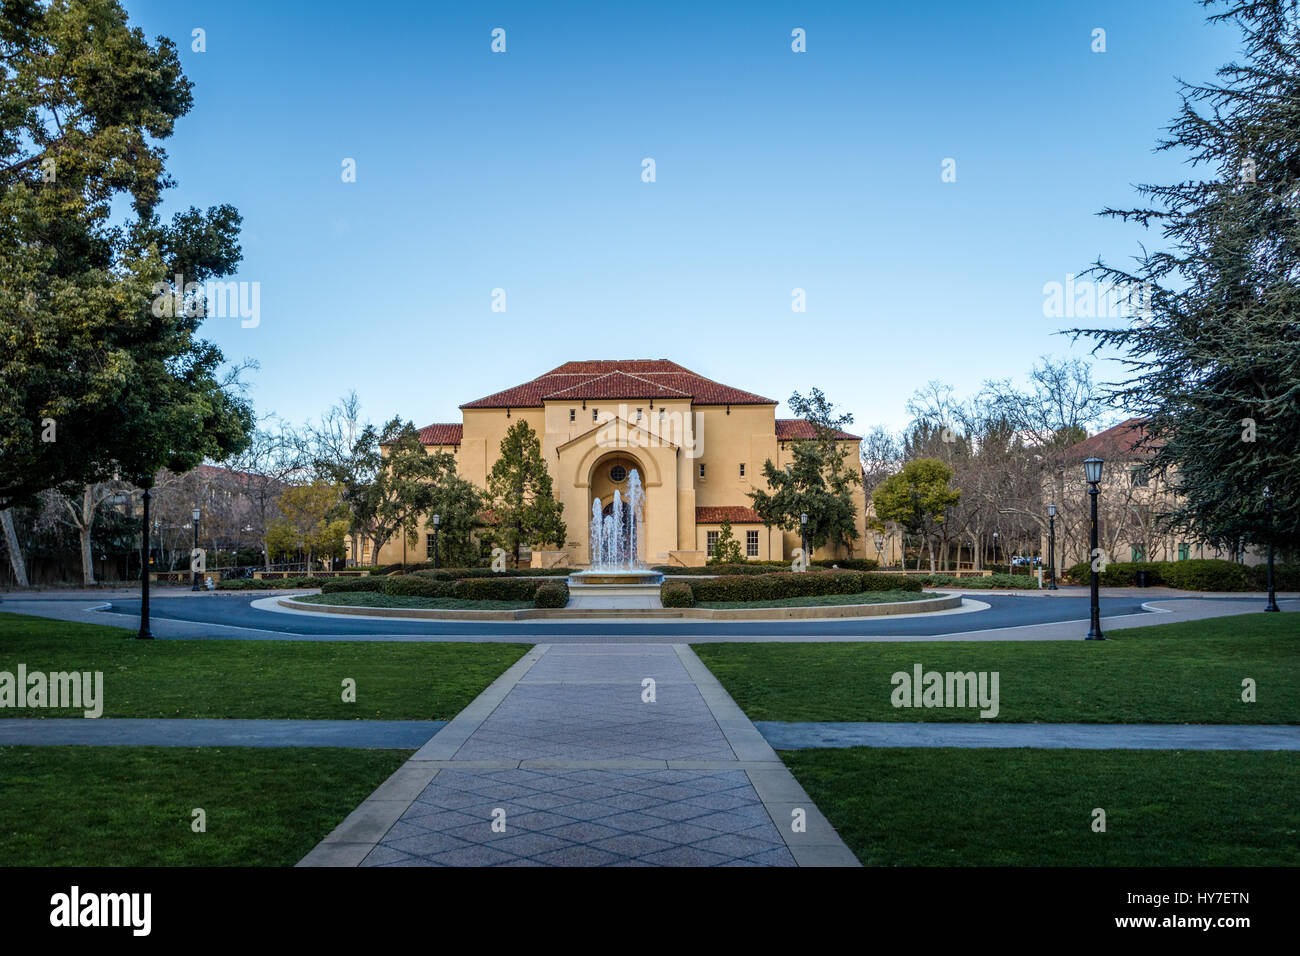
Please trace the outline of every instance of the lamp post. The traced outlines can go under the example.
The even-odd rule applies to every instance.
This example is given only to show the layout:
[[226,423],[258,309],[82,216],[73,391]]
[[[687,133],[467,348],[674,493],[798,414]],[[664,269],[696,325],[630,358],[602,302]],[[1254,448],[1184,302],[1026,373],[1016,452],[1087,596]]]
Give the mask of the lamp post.
[[885,540],[884,535],[880,533],[875,533],[874,538],[875,547],[878,556],[877,567],[883,567],[883,557],[885,545]]
[[1089,458],[1083,462],[1090,500],[1090,596],[1091,600],[1090,613],[1090,628],[1086,640],[1105,640],[1100,627],[1099,598],[1098,543],[1098,502],[1099,492],[1098,485],[1102,477],[1103,460],[1096,458]]
[[432,520],[434,531],[433,564],[434,569],[437,570],[439,566],[438,533],[440,522],[440,514],[434,514]]
[[993,548],[993,563],[998,564],[998,543],[999,533],[995,530],[992,534]]
[[802,563],[805,569],[809,564],[809,557],[807,552],[806,529],[808,518],[807,513],[800,514]]
[[1057,509],[1054,504],[1048,504],[1049,528],[1049,543],[1048,547],[1049,553],[1049,559],[1048,563],[1049,567],[1049,590],[1057,590],[1054,560],[1055,553],[1054,538],[1054,525]]
[[[200,509],[196,507],[192,512],[194,531],[194,551],[197,551],[199,546],[199,523],[201,515]],[[192,591],[196,592],[200,591],[199,578],[199,574],[192,554],[191,559],[193,584],[192,585]]]
[[149,617],[150,613],[149,596],[149,576],[150,566],[149,555],[151,547],[149,530],[151,491],[146,487],[143,492],[142,501],[143,510],[142,517],[142,525],[143,537],[142,543],[141,592],[141,613],[139,630],[136,639],[149,640],[153,639],[150,628]]
[[1267,523],[1267,583],[1268,597],[1265,612],[1280,612],[1276,601],[1274,582],[1274,561],[1272,504],[1273,494],[1270,486],[1264,485],[1263,492],[1265,500]]

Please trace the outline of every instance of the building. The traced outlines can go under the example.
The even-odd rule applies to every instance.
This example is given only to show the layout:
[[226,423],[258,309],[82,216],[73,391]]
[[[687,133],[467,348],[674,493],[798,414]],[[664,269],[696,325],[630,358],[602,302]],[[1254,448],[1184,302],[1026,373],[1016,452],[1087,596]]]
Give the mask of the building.
[[[638,472],[645,496],[641,559],[648,564],[703,565],[726,517],[749,560],[788,560],[800,543],[799,533],[765,528],[752,508],[748,492],[765,484],[761,474],[767,460],[781,468],[791,461],[790,443],[815,436],[813,426],[804,420],[777,419],[775,400],[713,381],[666,359],[571,361],[522,384],[461,405],[462,422],[430,424],[419,431],[426,449],[454,454],[459,474],[483,489],[508,428],[522,419],[537,433],[568,532],[563,548],[532,553],[533,566],[586,566],[589,562],[588,530],[595,499],[610,514],[616,488],[625,499],[632,471]],[[859,536],[851,550],[822,549],[814,557],[876,557],[866,522],[866,502],[861,486],[855,490]],[[851,467],[859,467],[859,436],[839,431],[837,438]],[[380,549],[379,564],[403,561],[403,540],[397,535]],[[421,526],[420,536],[431,554],[432,528]],[[408,559],[425,560],[424,550]]]
[[[1251,549],[1237,555],[1205,544],[1186,532],[1172,532],[1162,526],[1159,518],[1172,509],[1174,492],[1166,478],[1151,472],[1148,465],[1154,452],[1145,441],[1144,419],[1131,418],[1065,449],[1044,473],[1044,502],[1058,504],[1056,524],[1058,570],[1086,560],[1089,552],[1089,502],[1082,462],[1090,457],[1104,460],[1099,502],[1098,540],[1108,562],[1171,561],[1206,558],[1240,561],[1253,566],[1263,559]],[[1042,539],[1042,554],[1047,555],[1047,534]]]

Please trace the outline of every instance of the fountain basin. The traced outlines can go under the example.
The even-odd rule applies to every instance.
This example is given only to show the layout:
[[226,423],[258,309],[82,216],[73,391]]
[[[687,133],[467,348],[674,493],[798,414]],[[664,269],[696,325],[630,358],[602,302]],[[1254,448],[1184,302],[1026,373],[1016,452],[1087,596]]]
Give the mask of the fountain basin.
[[567,580],[570,587],[630,587],[635,586],[656,588],[663,582],[663,573],[647,569],[607,570],[602,569],[576,572],[570,575]]

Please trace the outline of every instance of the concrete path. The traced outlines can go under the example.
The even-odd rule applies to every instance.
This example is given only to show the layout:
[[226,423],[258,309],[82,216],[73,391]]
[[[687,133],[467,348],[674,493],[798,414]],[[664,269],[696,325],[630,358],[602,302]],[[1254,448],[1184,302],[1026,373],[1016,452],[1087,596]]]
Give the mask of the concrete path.
[[755,725],[775,750],[858,747],[951,747],[974,748],[1112,749],[1263,750],[1300,750],[1300,725],[1150,725],[1128,724],[1021,724],[905,722],[764,722]]
[[541,645],[526,654],[404,765],[299,864],[306,866],[599,866],[726,866],[857,865],[857,861],[764,739],[690,649],[684,644]]
[[448,723],[444,721],[211,719],[50,718],[46,719],[0,718],[0,745],[56,746],[60,745],[141,746],[342,747],[368,749],[418,749]]

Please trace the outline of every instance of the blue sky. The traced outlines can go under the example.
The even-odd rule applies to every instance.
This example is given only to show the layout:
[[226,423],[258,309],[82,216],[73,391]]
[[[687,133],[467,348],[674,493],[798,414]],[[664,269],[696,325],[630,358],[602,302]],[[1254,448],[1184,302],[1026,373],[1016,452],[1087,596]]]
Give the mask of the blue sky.
[[[1176,157],[1152,149],[1178,107],[1176,79],[1206,80],[1238,51],[1234,28],[1208,25],[1193,0],[1059,2],[518,4],[186,2],[125,0],[133,25],[176,40],[196,103],[166,145],[178,187],[167,194],[167,210],[232,202],[244,216],[244,260],[236,279],[261,283],[260,324],[209,318],[203,330],[232,359],[257,359],[250,394],[258,411],[301,422],[355,388],[371,420],[459,421],[458,404],[527,380],[571,358],[666,357],[723,382],[780,400],[818,385],[865,427],[905,425],[907,397],[934,378],[971,393],[985,378],[1022,378],[1040,354],[1087,355],[1056,332],[1074,322],[1043,317],[1043,285],[1082,271],[1099,256],[1122,263],[1151,235],[1094,215],[1101,207],[1133,202],[1132,184],[1186,177]],[[791,52],[791,29],[806,30],[807,53]],[[806,290],[807,312],[791,312],[792,288]],[[489,50],[495,27],[506,29],[506,53]],[[343,159],[356,160],[356,183],[341,181]],[[193,28],[206,31],[206,53],[191,50]],[[655,159],[656,182],[642,182],[643,158]],[[1106,53],[1091,52],[1096,27],[1106,30]],[[940,180],[946,158],[956,160],[956,182]],[[490,310],[496,288],[506,291],[505,313]]]

